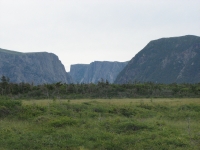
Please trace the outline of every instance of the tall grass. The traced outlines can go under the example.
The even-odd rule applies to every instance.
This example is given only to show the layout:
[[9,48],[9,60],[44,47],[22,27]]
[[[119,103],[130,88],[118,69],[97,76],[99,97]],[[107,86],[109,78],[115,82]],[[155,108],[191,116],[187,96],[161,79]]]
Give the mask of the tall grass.
[[6,110],[10,112],[0,116],[0,149],[48,149],[52,150],[63,149],[124,149],[147,149],[173,149],[198,150],[200,146],[200,99],[114,99],[107,100],[103,99],[91,100],[93,99],[84,99],[80,100],[40,100],[18,101],[8,101],[12,103],[12,107],[8,107],[4,102],[0,103],[0,114]]

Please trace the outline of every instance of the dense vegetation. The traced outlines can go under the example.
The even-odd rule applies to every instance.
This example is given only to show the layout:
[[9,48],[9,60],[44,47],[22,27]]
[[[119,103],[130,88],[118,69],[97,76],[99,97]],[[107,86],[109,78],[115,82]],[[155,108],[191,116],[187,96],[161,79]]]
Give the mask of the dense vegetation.
[[200,103],[198,99],[131,99],[105,100],[53,100],[48,100],[44,101],[40,100],[21,101],[17,100],[11,100],[1,97],[0,100],[0,149],[14,149],[27,150],[36,149],[41,150],[45,149],[56,150],[62,150],[70,149],[74,150],[79,149],[92,149],[125,150],[140,149],[147,150],[151,149],[166,150],[170,149],[189,150],[198,150],[200,146],[200,128],[199,124],[200,120]]
[[175,84],[177,83],[169,84],[163,84],[148,82],[143,83],[139,82],[136,82],[124,84],[110,84],[106,81],[101,81],[96,84],[64,84],[60,82],[52,84],[47,84],[37,85],[26,83],[9,83],[9,78],[2,75],[0,85],[0,94],[3,96],[7,96],[13,99],[22,99],[20,98],[29,99],[33,99],[31,98],[38,99],[66,99],[89,98],[157,98],[166,98],[175,97],[179,98],[184,97],[200,97],[200,83],[192,84]]
[[[200,84],[166,84],[144,83],[135,82],[133,83],[118,85],[102,81],[97,84],[63,84],[60,82],[53,84],[36,85],[27,83],[9,83],[9,78],[2,75],[0,85],[0,149],[36,149],[40,150],[45,149],[55,150],[60,149],[78,150],[93,149],[102,149],[123,150],[142,149],[146,150],[153,149],[173,149],[198,150],[200,146],[200,102],[198,97],[200,97]],[[47,99],[45,100],[32,100],[34,99]],[[194,97],[189,99],[183,97]],[[172,97],[179,97],[177,100]],[[168,97],[168,99],[163,99],[163,97]],[[87,99],[79,99],[81,98],[89,98]],[[130,99],[123,99],[125,97]]]

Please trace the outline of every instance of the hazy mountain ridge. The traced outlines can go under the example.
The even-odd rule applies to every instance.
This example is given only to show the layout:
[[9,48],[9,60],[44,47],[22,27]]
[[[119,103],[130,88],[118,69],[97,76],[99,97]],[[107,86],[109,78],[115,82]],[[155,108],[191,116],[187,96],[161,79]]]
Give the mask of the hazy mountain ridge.
[[105,81],[107,80],[108,81],[111,83],[113,83],[120,71],[125,67],[128,62],[119,62],[99,61],[95,61],[89,64],[77,64],[71,65],[70,72],[71,77],[72,77],[74,82],[77,83],[96,83],[102,79]]
[[120,62],[98,61],[93,62],[89,64],[79,64],[71,65],[70,72],[66,72],[64,67],[56,54],[44,52],[30,53],[21,53],[0,48],[0,76],[3,75],[9,77],[11,82],[25,82],[37,84],[61,82],[66,83],[96,83],[102,79],[107,80],[111,83],[116,83],[120,84],[137,81],[145,82],[170,83],[195,83],[200,82],[200,37],[196,36],[188,35],[179,37],[163,38],[151,41],[134,57],[128,62]]
[[124,83],[136,81],[147,82],[147,81],[163,83],[171,83],[175,82],[180,83],[186,82],[187,83],[195,83],[200,82],[200,37],[196,36],[189,35],[185,36],[168,38],[163,38],[149,42],[146,47],[145,47],[134,57],[130,60],[128,64],[120,73],[116,79],[115,83]]
[[17,82],[15,83],[24,82],[37,84],[48,83],[52,83],[59,82],[68,83],[72,82],[71,78],[68,73],[66,73],[64,66],[56,55],[52,53],[43,52],[27,53],[23,53],[2,49],[0,49],[0,75],[4,75],[8,77],[9,77],[11,82]]

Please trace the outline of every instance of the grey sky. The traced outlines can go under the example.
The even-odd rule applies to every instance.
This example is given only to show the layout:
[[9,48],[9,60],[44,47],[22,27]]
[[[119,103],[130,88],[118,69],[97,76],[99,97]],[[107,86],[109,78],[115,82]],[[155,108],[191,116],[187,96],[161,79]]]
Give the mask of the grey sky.
[[200,0],[0,0],[0,48],[24,52],[38,52],[43,51],[55,53],[65,66],[66,70],[69,71],[70,64],[83,63],[89,63],[96,60],[119,61],[128,61],[138,53],[149,41],[160,38],[187,35],[195,35],[200,36]]

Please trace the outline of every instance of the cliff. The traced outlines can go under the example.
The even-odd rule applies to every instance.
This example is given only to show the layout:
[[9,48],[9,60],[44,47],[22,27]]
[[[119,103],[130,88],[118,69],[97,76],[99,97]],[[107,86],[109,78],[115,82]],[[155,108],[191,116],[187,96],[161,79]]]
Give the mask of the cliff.
[[43,52],[33,53],[23,53],[1,49],[0,50],[0,76],[4,75],[5,76],[10,78],[10,82],[14,82],[17,83],[22,82],[38,84],[59,82],[68,83],[72,82],[71,78],[68,73],[66,73],[64,66],[56,55],[52,53]]
[[107,80],[109,83],[113,83],[117,76],[120,71],[125,67],[128,62],[118,62],[100,61],[96,61],[89,64],[79,64],[71,65],[70,71],[70,75],[72,76],[74,82],[77,83],[96,83],[102,79],[105,81]]

